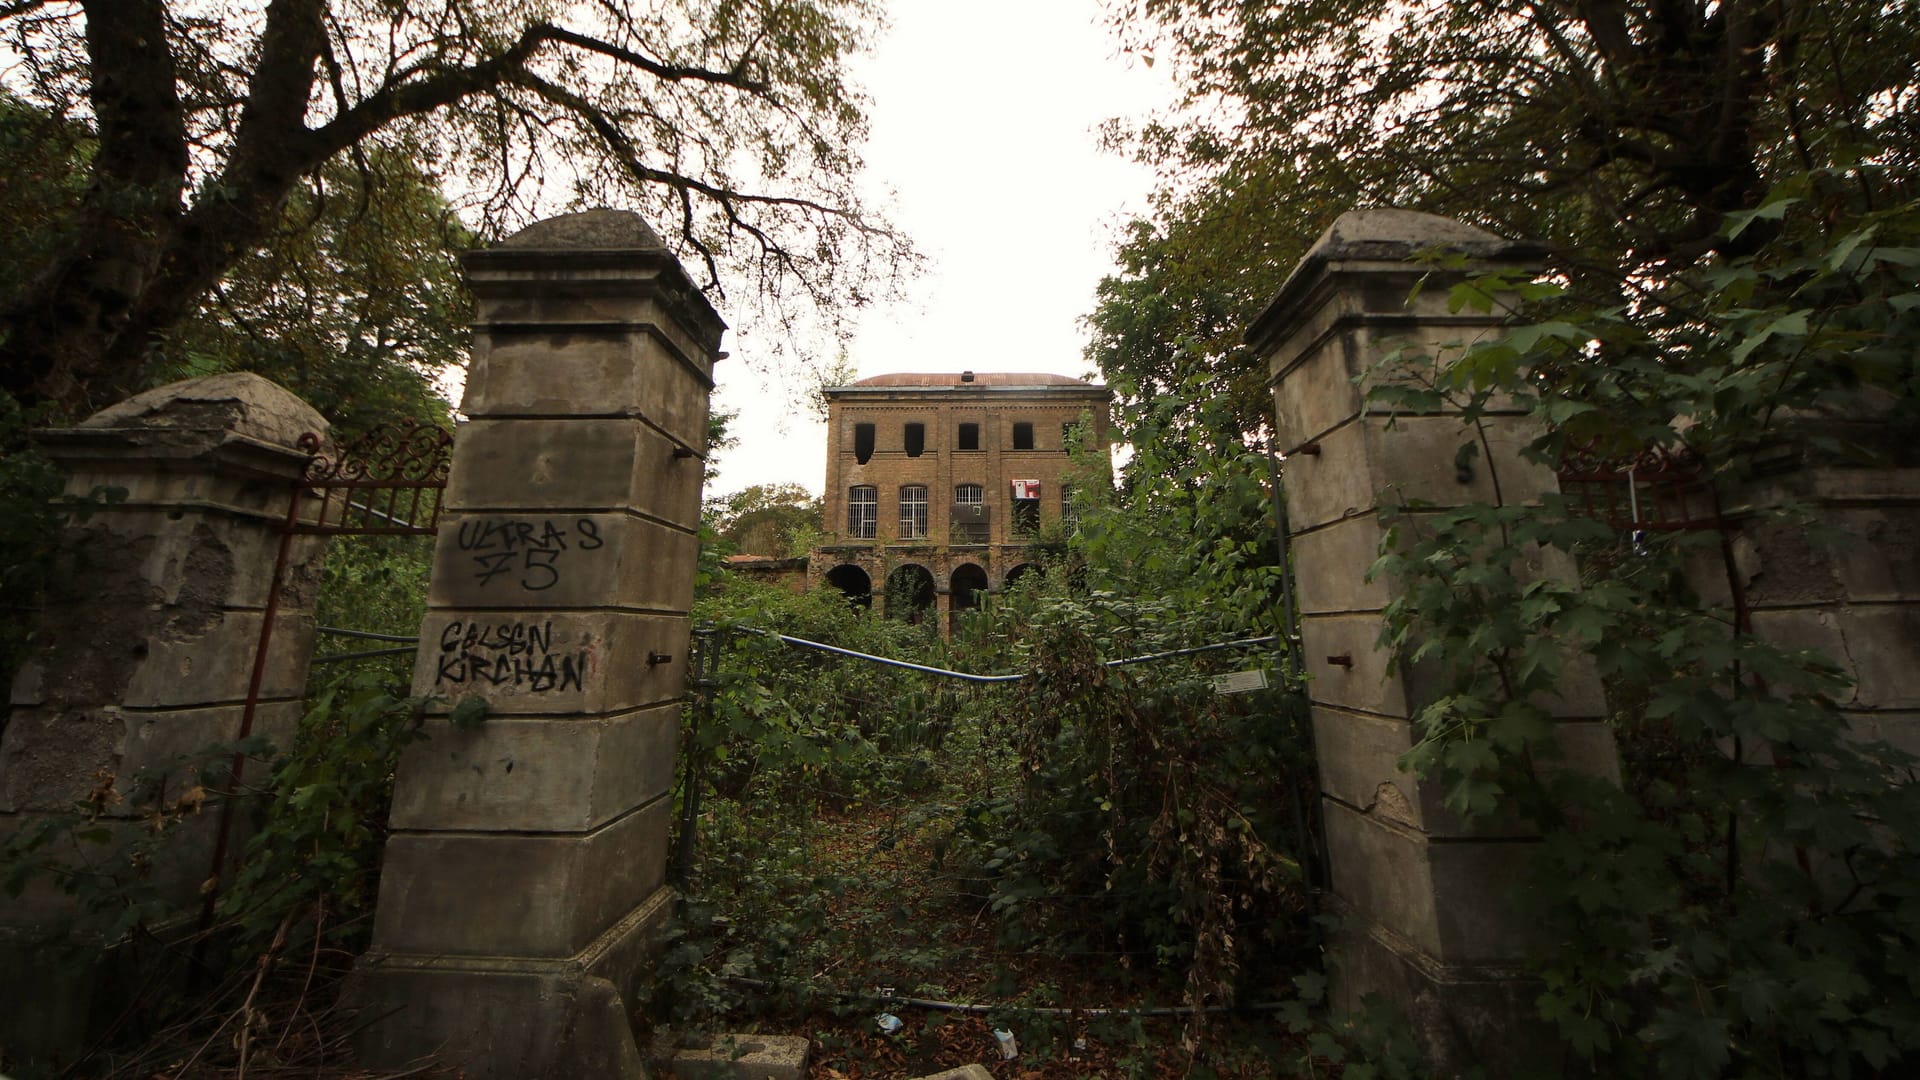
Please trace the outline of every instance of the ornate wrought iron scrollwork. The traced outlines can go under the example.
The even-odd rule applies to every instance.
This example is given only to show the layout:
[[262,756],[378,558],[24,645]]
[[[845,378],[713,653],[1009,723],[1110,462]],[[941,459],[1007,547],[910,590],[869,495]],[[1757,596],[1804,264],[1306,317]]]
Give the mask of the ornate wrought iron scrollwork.
[[327,456],[319,437],[310,433],[300,438],[298,445],[312,455],[298,487],[309,497],[318,496],[318,504],[312,516],[301,516],[293,528],[302,533],[430,534],[436,531],[441,492],[447,484],[453,443],[452,432],[434,425],[407,420],[376,427]]
[[[364,482],[369,483],[444,483],[448,475],[453,439],[450,430],[408,419],[373,428],[329,457],[315,447],[304,477],[308,483]],[[310,435],[301,437],[303,449],[310,438],[319,441]]]
[[1629,455],[1605,454],[1594,444],[1567,448],[1557,472],[1562,494],[1575,500],[1580,512],[1618,528],[1631,531],[1709,529],[1722,527],[1722,520],[1715,494],[1703,475],[1701,459],[1691,449],[1650,446]]

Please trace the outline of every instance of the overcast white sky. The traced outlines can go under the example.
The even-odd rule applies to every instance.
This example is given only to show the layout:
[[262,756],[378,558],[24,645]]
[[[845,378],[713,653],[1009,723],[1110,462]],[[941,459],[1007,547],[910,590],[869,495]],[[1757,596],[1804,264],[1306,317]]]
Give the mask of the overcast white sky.
[[[893,0],[890,28],[855,70],[872,97],[872,135],[866,150],[870,190],[896,192],[896,217],[930,261],[909,302],[868,311],[849,354],[861,377],[892,371],[1036,371],[1086,377],[1081,319],[1091,308],[1095,285],[1110,269],[1114,226],[1145,207],[1151,174],[1097,148],[1097,124],[1111,116],[1141,116],[1171,96],[1165,78],[1117,53],[1095,0]],[[732,428],[740,444],[722,455],[707,494],[724,494],[757,483],[797,482],[818,493],[824,480],[824,428],[805,409],[811,386],[756,371],[752,335],[728,334],[732,357],[718,365],[716,407],[740,412]]]

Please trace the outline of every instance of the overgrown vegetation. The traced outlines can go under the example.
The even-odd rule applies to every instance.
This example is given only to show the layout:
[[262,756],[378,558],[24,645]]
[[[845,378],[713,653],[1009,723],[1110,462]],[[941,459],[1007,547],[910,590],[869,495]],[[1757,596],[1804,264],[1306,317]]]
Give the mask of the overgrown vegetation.
[[1912,58],[1920,52],[1920,7],[1859,0],[1796,4],[1751,0],[1698,4],[1651,0],[1572,4],[1426,0],[1384,6],[1347,0],[1109,0],[1108,17],[1123,50],[1173,72],[1181,107],[1146,123],[1112,125],[1109,144],[1158,169],[1161,181],[1150,212],[1131,224],[1117,246],[1121,271],[1099,285],[1088,353],[1124,400],[1145,400],[1203,373],[1233,405],[1241,431],[1257,432],[1269,421],[1262,366],[1240,337],[1314,239],[1347,210],[1370,206],[1427,210],[1550,246],[1557,270],[1571,280],[1602,288],[1688,266],[1714,251],[1751,254],[1771,230],[1768,221],[1733,237],[1719,230],[1724,215],[1755,207],[1770,188],[1790,176],[1867,161],[1885,171],[1826,176],[1888,206],[1884,185],[1915,169],[1920,96]]
[[[845,60],[866,45],[879,13],[867,0],[735,4],[696,0],[564,7],[464,0],[280,3],[213,12],[169,0],[75,0],[0,7],[0,31],[18,60],[6,85],[62,129],[53,137],[88,145],[49,186],[63,191],[36,228],[59,241],[16,251],[24,261],[0,273],[0,386],[31,406],[45,401],[83,415],[135,390],[152,346],[227,294],[241,311],[264,295],[231,288],[244,263],[272,270],[288,224],[324,220],[328,199],[381,202],[386,188],[404,235],[430,233],[445,220],[438,190],[456,188],[491,237],[569,204],[638,206],[716,291],[725,278],[742,300],[764,300],[765,323],[787,328],[804,319],[835,333],[847,312],[888,291],[914,259],[903,238],[863,205],[854,181],[866,125],[858,92],[846,82]],[[301,293],[298,277],[255,284]]]
[[[1534,963],[1546,987],[1538,1005],[1583,1065],[1604,1074],[1683,1076],[1841,1076],[1903,1073],[1920,1057],[1920,904],[1920,797],[1912,758],[1837,705],[1851,688],[1832,659],[1757,634],[1739,597],[1750,575],[1717,530],[1615,530],[1568,497],[1535,506],[1474,507],[1401,519],[1374,571],[1398,583],[1383,643],[1446,674],[1446,690],[1418,715],[1420,742],[1404,763],[1445,788],[1447,807],[1471,819],[1518,809],[1544,833],[1520,899],[1539,934]],[[1819,552],[1841,539],[1802,519],[1782,485],[1796,468],[1911,463],[1920,314],[1920,202],[1863,207],[1850,170],[1807,173],[1780,184],[1758,208],[1730,216],[1725,234],[1733,239],[1766,222],[1775,238],[1755,250],[1641,282],[1630,296],[1492,277],[1455,288],[1453,304],[1485,309],[1504,296],[1521,300],[1512,332],[1439,354],[1395,356],[1371,396],[1380,407],[1462,412],[1468,447],[1491,401],[1519,402],[1540,427],[1527,457],[1551,469],[1572,453],[1602,460],[1682,462],[1707,513],[1737,512],[1726,526],[1763,542],[1803,530]],[[1559,768],[1551,699],[1588,664],[1606,687],[1623,775],[1618,785],[1582,769]],[[1545,551],[1569,556],[1578,578],[1521,574]],[[1762,574],[1790,576],[1810,568],[1783,564]]]
[[[663,1014],[696,1026],[735,1024],[785,1002],[873,1013],[888,995],[987,1003],[1021,1030],[1029,1061],[1067,1060],[1076,1026],[1043,1010],[1183,1002],[1187,1051],[1239,1049],[1255,1076],[1305,1049],[1212,1038],[1204,1009],[1292,996],[1290,977],[1315,948],[1310,899],[1313,787],[1305,713],[1274,659],[1280,643],[1111,668],[1104,661],[1279,632],[1279,577],[1265,459],[1235,438],[1162,452],[1143,434],[1130,499],[1115,498],[1104,460],[1081,461],[1074,531],[1041,539],[1046,568],[963,619],[950,644],[923,627],[854,612],[832,591],[800,597],[718,575],[695,620],[714,625],[721,654],[710,707],[690,710],[687,762],[701,785],[691,898],[661,989]],[[739,628],[772,630],[863,652],[974,672],[1021,672],[1018,683],[974,685],[797,648]],[[1273,689],[1234,697],[1213,694],[1210,674],[1252,667],[1268,669]],[[1123,1045],[1146,1034],[1123,1016],[1100,1027]],[[1146,1076],[1167,1063],[1141,1045],[1130,1066]],[[1145,434],[1165,418],[1152,411],[1127,420]],[[1196,387],[1192,409],[1215,408]]]
[[[70,812],[37,816],[0,846],[0,892],[62,914],[39,927],[45,943],[81,971],[108,962],[99,995],[126,1011],[66,1068],[80,1075],[128,1077],[240,1068],[262,1076],[277,1070],[350,1064],[352,1017],[335,1009],[341,979],[368,941],[397,757],[419,734],[422,702],[398,697],[386,675],[364,671],[344,674],[320,686],[287,746],[276,747],[264,736],[210,745],[140,774],[122,791],[108,777]],[[230,812],[236,829],[248,833],[235,875],[213,895],[214,870],[191,857],[207,850]],[[179,909],[179,895],[203,873],[211,905],[198,919]],[[234,755],[247,759],[242,786],[230,783]]]

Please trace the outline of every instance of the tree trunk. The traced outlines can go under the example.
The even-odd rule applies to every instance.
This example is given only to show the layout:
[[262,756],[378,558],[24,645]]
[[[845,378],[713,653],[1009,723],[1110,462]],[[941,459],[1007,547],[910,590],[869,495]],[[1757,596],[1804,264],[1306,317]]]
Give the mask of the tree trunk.
[[7,334],[0,351],[0,386],[30,406],[48,403],[58,412],[76,414],[107,403],[131,384],[138,366],[116,367],[107,361],[136,305],[154,278],[177,225],[188,162],[181,105],[176,91],[174,61],[167,44],[164,5],[157,0],[86,0],[87,40],[92,72],[91,102],[98,127],[99,147],[92,165],[94,181],[85,194],[71,238],[0,312]]

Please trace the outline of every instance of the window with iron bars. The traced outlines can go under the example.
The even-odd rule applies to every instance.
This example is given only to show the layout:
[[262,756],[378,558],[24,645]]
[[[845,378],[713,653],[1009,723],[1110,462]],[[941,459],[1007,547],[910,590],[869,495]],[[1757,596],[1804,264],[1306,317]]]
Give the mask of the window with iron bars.
[[857,485],[850,488],[848,503],[848,534],[852,539],[874,539],[877,534],[877,488],[870,485]]
[[900,489],[899,496],[900,526],[899,537],[904,540],[926,538],[928,530],[928,515],[927,488],[923,485],[905,485]]
[[985,544],[990,542],[990,525],[985,511],[983,486],[979,484],[963,483],[955,486],[952,537],[951,542],[959,544]]

